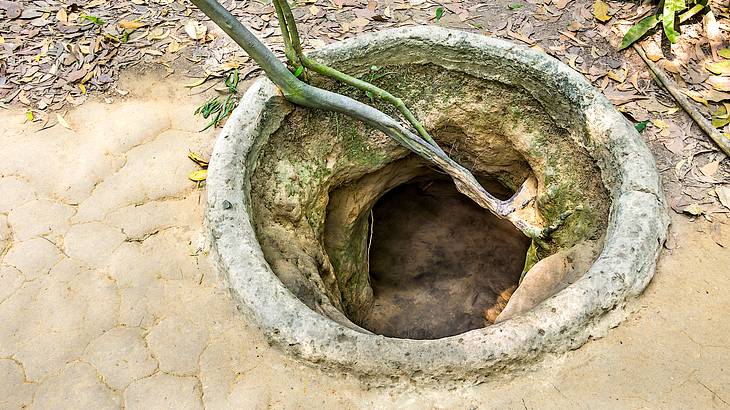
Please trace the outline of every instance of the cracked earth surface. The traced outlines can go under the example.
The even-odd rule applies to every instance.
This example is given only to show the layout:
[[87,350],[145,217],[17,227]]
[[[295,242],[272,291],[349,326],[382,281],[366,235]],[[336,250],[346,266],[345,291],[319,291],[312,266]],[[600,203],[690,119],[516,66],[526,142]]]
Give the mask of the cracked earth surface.
[[[402,386],[369,389],[347,375],[327,375],[294,362],[269,346],[255,328],[237,311],[225,287],[209,265],[202,222],[206,190],[195,187],[186,177],[197,166],[186,158],[188,149],[209,154],[217,131],[197,132],[202,123],[190,114],[206,97],[185,94],[178,79],[148,73],[131,75],[123,81],[132,92],[126,100],[112,104],[91,101],[65,115],[73,130],[57,126],[36,133],[25,123],[22,110],[0,111],[3,154],[0,171],[0,409],[32,408],[89,409],[123,408],[127,409],[390,408],[720,408],[730,407],[730,280],[730,252],[710,239],[710,224],[674,215],[670,248],[662,256],[655,279],[642,297],[629,305],[630,319],[603,337],[561,357],[551,357],[528,373],[456,390]],[[730,237],[729,221],[724,221],[722,237]]]

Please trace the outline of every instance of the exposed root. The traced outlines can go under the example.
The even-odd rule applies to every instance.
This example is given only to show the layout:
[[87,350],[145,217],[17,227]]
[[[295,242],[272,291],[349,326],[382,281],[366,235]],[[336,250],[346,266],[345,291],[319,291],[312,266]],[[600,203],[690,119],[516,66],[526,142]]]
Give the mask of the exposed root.
[[544,228],[534,201],[537,185],[534,178],[528,179],[513,197],[505,201],[499,200],[484,189],[471,172],[450,158],[435,142],[400,99],[373,85],[340,72],[310,59],[303,53],[295,21],[287,0],[273,0],[285,40],[286,54],[292,65],[308,67],[315,71],[369,92],[395,105],[416,131],[416,134],[392,117],[368,105],[348,97],[312,86],[301,81],[262,43],[233,16],[215,0],[193,0],[191,1],[228,34],[263,68],[267,75],[280,89],[287,100],[302,106],[338,112],[359,120],[389,136],[402,145],[436,166],[452,177],[458,190],[501,219],[506,219],[527,236],[540,241],[547,238],[552,231],[548,228]]

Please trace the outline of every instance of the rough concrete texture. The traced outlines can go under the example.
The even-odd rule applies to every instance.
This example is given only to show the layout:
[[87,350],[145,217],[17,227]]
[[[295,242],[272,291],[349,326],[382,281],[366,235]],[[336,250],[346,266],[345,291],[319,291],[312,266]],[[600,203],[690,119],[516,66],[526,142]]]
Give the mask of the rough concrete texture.
[[[74,128],[73,132],[59,126],[33,133],[21,110],[0,111],[0,139],[6,155],[0,165],[0,246],[25,264],[22,272],[8,264],[5,253],[0,268],[0,409],[96,409],[144,406],[148,409],[165,408],[249,409],[284,408],[519,408],[561,409],[568,408],[727,408],[730,402],[729,283],[730,254],[711,240],[709,224],[676,216],[672,224],[673,250],[664,250],[655,277],[645,293],[626,307],[635,314],[603,338],[545,362],[539,368],[513,379],[497,379],[481,385],[450,390],[402,385],[390,388],[366,388],[347,374],[331,376],[302,365],[268,345],[255,325],[238,312],[223,280],[212,273],[207,255],[197,250],[203,230],[204,195],[184,178],[158,190],[175,190],[167,198],[144,198],[146,187],[133,181],[144,172],[161,176],[196,168],[184,157],[188,148],[206,153],[216,133],[196,134],[202,123],[189,115],[206,97],[180,94],[185,79],[172,76],[161,82],[164,73],[147,73],[121,85],[131,90],[129,100],[113,104],[87,103],[66,115]],[[134,239],[123,241],[102,267],[92,267],[64,253],[63,232],[77,223],[74,212],[91,194],[87,189],[113,177],[113,181],[128,180],[131,186],[109,193],[106,202],[114,204],[101,221]],[[7,216],[39,199],[56,204],[36,213],[34,219],[63,229],[22,241],[13,233],[34,220],[3,226]],[[176,144],[147,151],[153,156],[176,150],[168,161],[149,161],[146,169],[123,167],[130,149],[153,143],[174,120],[181,139]],[[36,262],[37,249],[55,256],[39,244],[28,246],[25,242],[54,240],[59,257],[49,256],[53,262]],[[102,173],[87,171],[113,160],[114,167]],[[177,343],[181,333],[193,335],[188,346]],[[190,370],[190,374],[178,374],[163,367]],[[730,229],[722,237],[730,240]]]
[[362,66],[429,63],[480,78],[522,87],[539,101],[555,122],[569,132],[576,143],[583,146],[600,167],[603,180],[613,202],[603,252],[585,275],[529,312],[496,325],[437,340],[413,340],[389,338],[359,331],[312,311],[284,287],[265,261],[251,222],[250,180],[258,160],[259,148],[279,126],[285,108],[274,86],[267,80],[258,81],[251,88],[217,140],[209,174],[209,220],[216,263],[221,273],[226,276],[239,302],[250,317],[274,343],[290,353],[335,372],[350,371],[376,383],[397,380],[444,384],[483,381],[496,374],[525,369],[545,352],[561,352],[578,347],[592,337],[599,336],[622,319],[625,300],[640,293],[650,281],[669,220],[653,158],[633,127],[619,114],[610,103],[577,73],[545,54],[504,41],[436,27],[416,27],[385,31],[328,47],[319,54],[322,59],[347,66],[358,73]]

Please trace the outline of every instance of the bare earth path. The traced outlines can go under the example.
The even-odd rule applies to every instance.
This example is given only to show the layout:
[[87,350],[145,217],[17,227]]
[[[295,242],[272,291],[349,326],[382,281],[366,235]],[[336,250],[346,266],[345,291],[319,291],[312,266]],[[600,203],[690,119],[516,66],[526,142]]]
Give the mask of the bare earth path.
[[[124,103],[89,102],[65,115],[73,131],[58,125],[36,133],[25,123],[23,110],[0,110],[2,158],[0,172],[0,409],[33,408],[219,409],[224,408],[467,408],[730,408],[730,252],[711,239],[709,224],[674,215],[673,240],[662,256],[656,277],[645,294],[629,308],[636,313],[608,335],[560,358],[549,358],[535,370],[513,378],[453,391],[404,386],[368,389],[345,375],[327,375],[295,363],[268,346],[256,330],[236,310],[221,280],[217,278],[208,263],[202,225],[205,191],[196,188],[186,177],[196,166],[185,157],[188,149],[208,154],[216,132],[198,133],[201,123],[190,114],[204,97],[184,95],[178,79],[160,80],[160,75],[132,76],[122,84],[132,91]],[[730,243],[730,230],[724,217],[720,239]]]

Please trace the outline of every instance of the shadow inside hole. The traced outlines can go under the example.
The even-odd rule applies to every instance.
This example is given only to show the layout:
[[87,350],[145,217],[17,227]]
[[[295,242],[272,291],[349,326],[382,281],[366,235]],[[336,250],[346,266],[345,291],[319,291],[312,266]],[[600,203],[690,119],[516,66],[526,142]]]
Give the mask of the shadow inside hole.
[[[450,180],[416,180],[395,188],[380,198],[373,208],[372,241],[369,253],[370,279],[374,294],[374,303],[372,309],[361,325],[374,333],[392,337],[415,339],[435,339],[454,335],[485,326],[484,311],[495,304],[500,293],[517,285],[530,241],[509,222],[499,219],[457,191]],[[510,193],[501,184],[479,181],[497,197],[509,197]]]

